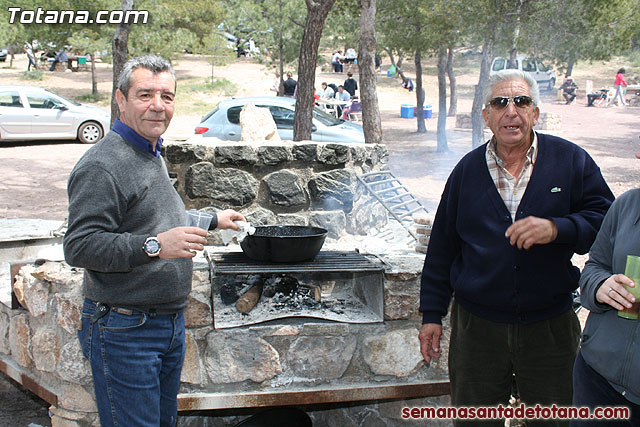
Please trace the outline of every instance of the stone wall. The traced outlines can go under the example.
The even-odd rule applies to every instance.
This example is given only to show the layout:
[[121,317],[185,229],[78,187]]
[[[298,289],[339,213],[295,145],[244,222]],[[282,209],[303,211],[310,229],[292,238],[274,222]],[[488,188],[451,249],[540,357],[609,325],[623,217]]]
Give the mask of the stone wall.
[[216,210],[230,208],[240,211],[254,225],[311,225],[328,229],[330,238],[336,239],[345,234],[363,235],[372,229],[384,226],[388,220],[386,212],[365,190],[356,177],[364,173],[387,169],[388,153],[385,145],[346,143],[348,144],[307,142],[247,143],[223,142],[213,138],[204,138],[197,143],[185,142],[168,143],[165,147],[165,156],[169,170],[177,179],[176,187],[188,208]]
[[[335,387],[425,384],[425,396],[429,396],[428,383],[447,380],[446,368],[448,328],[445,324],[444,355],[428,368],[420,356],[417,335],[421,324],[417,307],[420,273],[424,256],[408,250],[383,256],[387,268],[384,273],[385,323],[351,324],[304,319],[286,319],[266,324],[227,329],[214,329],[208,265],[204,262],[196,262],[192,289],[185,314],[187,351],[182,374],[181,396],[196,396],[200,393],[225,393],[229,395],[250,391],[273,393],[296,391],[310,391]],[[11,364],[58,397],[58,403],[50,409],[54,426],[76,427],[98,425],[90,368],[82,355],[76,334],[80,321],[82,302],[81,288],[82,272],[62,262],[48,262],[40,266],[28,265],[21,269],[14,286],[14,291],[23,308],[10,309],[0,303],[0,361]],[[317,425],[338,426],[407,425],[401,417],[401,408],[407,406],[447,406],[449,396],[404,400],[346,402],[305,408]],[[230,410],[209,412],[204,416],[197,412],[183,413],[178,426],[227,426],[235,424],[257,410]],[[439,425],[450,425],[448,421],[442,421]]]

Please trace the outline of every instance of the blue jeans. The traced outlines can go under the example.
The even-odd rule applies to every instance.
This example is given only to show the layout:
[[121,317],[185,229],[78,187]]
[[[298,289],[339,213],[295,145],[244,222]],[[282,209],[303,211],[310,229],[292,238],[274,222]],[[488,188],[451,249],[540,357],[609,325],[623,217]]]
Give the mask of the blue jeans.
[[175,426],[177,421],[177,395],[180,384],[180,376],[185,354],[185,330],[183,313],[153,316],[140,312],[110,308],[104,316],[96,320],[92,318],[97,309],[96,302],[85,299],[82,314],[82,323],[78,335],[83,353],[91,363],[96,399],[102,427]]

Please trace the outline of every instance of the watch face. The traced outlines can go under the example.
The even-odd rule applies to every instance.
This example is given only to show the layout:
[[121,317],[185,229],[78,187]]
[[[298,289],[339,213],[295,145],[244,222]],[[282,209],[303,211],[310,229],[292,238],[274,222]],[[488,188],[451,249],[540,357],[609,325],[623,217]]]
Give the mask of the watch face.
[[145,242],[144,250],[148,253],[146,254],[153,255],[159,253],[161,248],[160,244],[157,239],[150,239]]

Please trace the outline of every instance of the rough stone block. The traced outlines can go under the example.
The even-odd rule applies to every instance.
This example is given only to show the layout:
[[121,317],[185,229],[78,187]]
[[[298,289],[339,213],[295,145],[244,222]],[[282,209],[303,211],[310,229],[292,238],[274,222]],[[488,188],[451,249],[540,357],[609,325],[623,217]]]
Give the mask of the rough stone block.
[[32,341],[33,345],[32,350],[33,356],[33,360],[37,369],[46,372],[52,372],[56,370],[57,364],[60,354],[60,347],[57,335],[55,331],[49,328],[44,328],[35,332]]
[[328,165],[342,165],[348,162],[350,158],[350,151],[348,145],[334,144],[327,144],[327,145],[320,147],[318,154],[318,162]]
[[83,356],[79,341],[76,339],[72,339],[62,346],[57,368],[57,372],[60,377],[65,380],[73,383],[86,385],[91,383],[92,379],[91,374],[91,368],[87,359]]
[[200,359],[198,344],[193,334],[189,331],[187,331],[185,336],[186,348],[185,359],[181,374],[181,381],[193,384],[202,384],[204,381],[202,369],[202,363]]
[[258,181],[250,174],[241,170],[230,168],[219,169],[210,163],[203,162],[191,166],[188,170],[186,176],[186,191],[188,196],[192,198],[204,197],[228,203],[234,206],[241,206],[249,203],[257,197],[258,185]]
[[318,227],[327,229],[328,233],[327,236],[331,238],[337,239],[345,232],[346,220],[344,212],[340,211],[326,211],[324,212],[312,212],[310,216],[309,223],[310,226]]
[[206,326],[212,324],[213,320],[212,310],[210,300],[204,296],[192,291],[187,300],[187,306],[184,313],[185,321],[185,326],[188,328],[194,328]]
[[255,165],[258,161],[257,153],[254,147],[249,144],[236,144],[232,145],[221,145],[215,147],[215,164],[227,164],[237,166],[246,166]]
[[32,364],[31,345],[31,328],[29,322],[28,314],[21,314],[16,316],[11,317],[9,332],[9,340],[12,358],[22,367],[28,367]]
[[243,332],[239,333],[233,331],[234,336],[223,333],[210,333],[207,337],[207,347],[205,357],[205,364],[209,378],[214,383],[232,383],[250,380],[257,383],[261,383],[276,376],[282,372],[282,368],[278,352],[268,343],[259,337],[253,336]]
[[389,375],[399,377],[405,377],[414,373],[422,366],[423,360],[420,351],[419,342],[417,338],[419,330],[415,329],[393,330],[380,335],[365,337],[363,345],[363,355],[366,362],[373,373],[377,375]]
[[75,335],[81,324],[81,302],[76,299],[71,299],[65,294],[54,294],[52,300],[52,306],[55,316],[57,324],[70,334]]
[[318,145],[314,143],[309,144],[301,144],[293,146],[292,152],[294,159],[300,161],[310,164],[317,161]]
[[279,145],[265,145],[258,148],[258,162],[267,165],[276,165],[293,160],[293,156],[290,147]]
[[353,356],[357,343],[355,335],[341,337],[329,336],[299,336],[293,343],[289,349],[287,357],[288,363],[295,375],[304,378],[324,380],[329,380],[341,377],[346,370]]
[[280,170],[265,176],[263,180],[266,186],[269,198],[273,204],[288,207],[294,207],[303,205],[307,203],[307,197],[301,179],[295,172],[288,170]]

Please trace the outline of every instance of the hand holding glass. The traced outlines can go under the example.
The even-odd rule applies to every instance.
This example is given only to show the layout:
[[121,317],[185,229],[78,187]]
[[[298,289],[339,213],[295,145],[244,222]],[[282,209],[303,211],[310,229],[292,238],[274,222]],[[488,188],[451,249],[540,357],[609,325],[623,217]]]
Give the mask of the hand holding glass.
[[193,226],[208,230],[212,220],[214,214],[199,211],[194,209],[186,211],[186,226]]
[[625,286],[628,291],[633,294],[636,299],[631,308],[627,308],[618,311],[618,316],[627,319],[637,320],[639,316],[640,302],[640,257],[632,255],[627,255],[627,261],[624,275],[634,281],[635,285],[633,288]]

